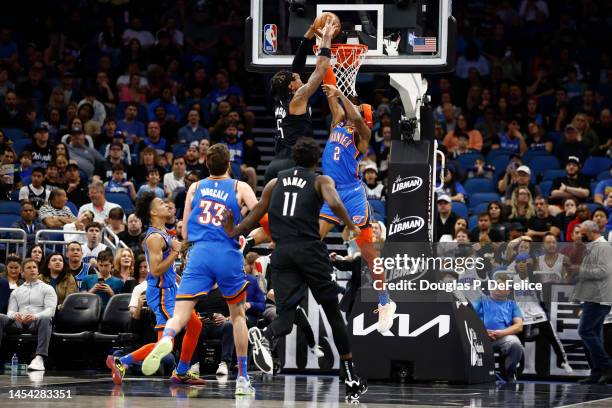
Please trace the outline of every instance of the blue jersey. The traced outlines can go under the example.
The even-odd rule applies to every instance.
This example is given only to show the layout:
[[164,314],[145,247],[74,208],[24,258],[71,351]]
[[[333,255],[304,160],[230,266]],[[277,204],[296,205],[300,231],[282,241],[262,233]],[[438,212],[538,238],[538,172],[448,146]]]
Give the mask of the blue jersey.
[[187,239],[190,243],[205,242],[213,242],[217,244],[226,244],[233,248],[237,248],[238,244],[237,240],[230,238],[226,233],[222,224],[223,221],[222,214],[226,208],[232,211],[234,218],[234,223],[238,224],[241,219],[240,207],[237,198],[237,180],[226,178],[216,178],[212,176],[198,182],[191,205],[191,213],[188,219],[187,228]]
[[337,126],[333,128],[324,150],[322,160],[322,164],[323,174],[332,178],[335,182],[338,189],[353,187],[361,183],[359,176],[359,162],[363,156],[355,144],[354,135],[355,130],[353,126],[345,126],[345,122],[341,122]]
[[165,260],[170,254],[172,250],[172,236],[167,233],[167,231],[158,229],[153,227],[149,227],[143,241],[143,245],[147,263],[148,271],[146,278],[148,287],[168,288],[176,285],[176,271],[173,263],[161,276],[156,277],[151,274],[151,265],[149,255],[149,251],[146,242],[147,238],[152,234],[157,234],[161,235],[165,242],[165,247],[163,251],[162,260]]

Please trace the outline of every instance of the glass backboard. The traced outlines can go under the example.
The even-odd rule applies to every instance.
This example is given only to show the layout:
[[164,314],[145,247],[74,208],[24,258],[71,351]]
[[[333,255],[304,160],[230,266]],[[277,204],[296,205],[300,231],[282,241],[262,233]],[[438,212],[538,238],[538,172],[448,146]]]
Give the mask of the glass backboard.
[[[269,72],[282,68],[290,67],[299,42],[313,20],[321,13],[327,11],[335,13],[342,21],[342,32],[332,43],[358,42],[368,46],[368,53],[360,72],[444,72],[452,69],[454,61],[454,41],[456,30],[455,21],[451,14],[451,0],[355,0],[351,1],[269,0],[251,0],[251,15],[247,20],[246,28],[247,50],[247,69],[256,72]],[[311,52],[307,60],[307,66],[313,66],[316,58]]]

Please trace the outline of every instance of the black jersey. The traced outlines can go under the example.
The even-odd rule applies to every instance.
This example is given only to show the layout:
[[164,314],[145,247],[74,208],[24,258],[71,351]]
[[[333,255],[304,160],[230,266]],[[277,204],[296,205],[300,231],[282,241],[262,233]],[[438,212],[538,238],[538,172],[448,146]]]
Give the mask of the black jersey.
[[313,129],[310,106],[307,106],[306,113],[299,115],[293,115],[288,113],[292,96],[278,102],[275,108],[275,116],[277,127],[275,153],[277,154],[286,150],[290,150],[299,138],[304,136],[313,137]]
[[323,201],[315,187],[315,181],[318,174],[301,167],[295,167],[278,173],[276,185],[273,190],[268,213],[270,229],[272,240],[278,244],[305,241],[320,240],[319,229],[319,214]]

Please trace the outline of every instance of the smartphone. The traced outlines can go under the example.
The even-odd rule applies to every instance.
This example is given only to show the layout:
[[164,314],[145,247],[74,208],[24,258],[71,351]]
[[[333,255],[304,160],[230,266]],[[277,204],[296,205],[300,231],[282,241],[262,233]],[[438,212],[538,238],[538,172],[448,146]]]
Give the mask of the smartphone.
[[101,284],[105,283],[105,281],[101,276],[99,279],[98,277],[98,283],[103,283]]

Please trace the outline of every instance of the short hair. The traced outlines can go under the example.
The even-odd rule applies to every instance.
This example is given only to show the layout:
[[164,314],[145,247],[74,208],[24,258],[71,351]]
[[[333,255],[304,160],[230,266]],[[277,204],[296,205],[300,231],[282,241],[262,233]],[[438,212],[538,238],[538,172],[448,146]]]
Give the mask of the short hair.
[[97,259],[98,263],[103,262],[108,262],[113,263],[113,254],[111,250],[109,249],[105,249],[98,254]]
[[21,203],[21,210],[23,210],[23,207],[27,205],[29,205],[33,207],[35,210],[35,207],[33,203],[34,202],[28,201],[30,200],[26,200]]
[[32,169],[32,174],[37,173],[39,173],[44,176],[45,174],[45,169],[44,169],[40,167],[36,167]]
[[555,238],[556,241],[558,241],[558,239],[556,235],[549,231],[545,233],[543,237],[543,241],[546,237],[550,236],[554,238]]
[[75,245],[79,246],[80,249],[81,247],[81,243],[77,241],[72,241],[66,244],[66,249],[68,249],[71,245]]
[[548,198],[544,196],[540,195],[539,195],[535,197],[534,202],[538,200],[544,200],[547,205],[548,203]]
[[159,169],[155,167],[148,169],[146,173],[146,177],[149,177],[151,174],[156,173],[159,175]]
[[464,233],[469,236],[469,233],[467,229],[462,227],[455,231],[455,237],[460,233]]
[[124,212],[122,208],[120,207],[113,207],[109,212],[109,218],[112,219],[118,219],[123,220],[124,216]]
[[99,191],[104,192],[104,184],[100,181],[93,181],[89,184],[88,188],[91,189],[95,189]]
[[289,92],[288,86],[293,80],[293,73],[288,70],[280,70],[273,76],[270,82],[270,86],[272,93],[273,97],[280,100],[288,96]]
[[30,263],[33,263],[35,266],[36,264],[37,270],[39,267],[39,265],[37,261],[32,258],[25,258],[21,263],[22,270],[26,265]]
[[50,202],[52,201],[58,196],[62,193],[66,194],[65,190],[64,190],[60,188],[56,188],[58,189],[54,189],[50,192],[48,200]]
[[112,165],[111,170],[112,172],[119,171],[123,172],[124,171],[124,167],[121,163],[117,163]]
[[212,176],[220,176],[227,172],[230,164],[230,155],[229,150],[225,144],[218,143],[209,147],[207,154],[206,164]]
[[174,164],[177,160],[182,159],[183,161],[185,160],[183,155],[177,155],[172,158],[172,164]]
[[605,209],[599,207],[595,209],[591,215],[591,218],[592,220],[597,212],[602,212],[608,219],[608,214]]
[[591,232],[599,232],[599,227],[594,221],[590,220],[586,220],[580,224],[581,228]]
[[12,262],[13,262],[17,263],[20,267],[22,266],[21,259],[18,255],[14,254],[11,254],[7,256],[5,261],[5,265],[7,265]]
[[314,166],[318,163],[321,152],[319,145],[313,138],[307,137],[300,137],[292,148],[292,156],[297,166],[305,167],[306,168],[310,168]]
[[102,231],[102,226],[99,222],[95,222],[95,221],[86,225],[85,231],[87,232],[92,228],[96,228]]
[[150,223],[150,215],[151,205],[152,201],[157,197],[153,192],[148,191],[143,193],[137,200],[134,214],[142,221],[142,223],[146,225]]
[[490,214],[487,212],[482,212],[478,215],[478,219],[480,219],[484,217],[490,218]]
[[505,271],[501,272],[498,272],[493,275],[495,281],[501,281],[505,282],[511,280],[509,275]]
[[252,263],[260,257],[261,256],[257,253],[252,251],[250,252],[248,252],[245,256],[245,262],[246,264],[250,264]]

